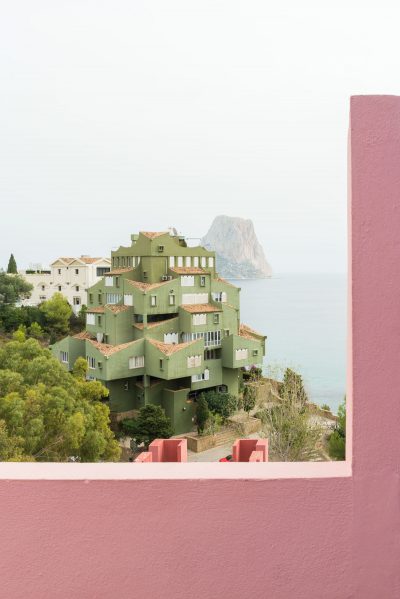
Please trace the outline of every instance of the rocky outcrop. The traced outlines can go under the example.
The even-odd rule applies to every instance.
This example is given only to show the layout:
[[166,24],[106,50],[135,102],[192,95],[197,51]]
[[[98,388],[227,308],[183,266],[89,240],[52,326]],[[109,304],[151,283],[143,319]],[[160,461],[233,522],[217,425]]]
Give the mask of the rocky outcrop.
[[247,219],[220,215],[215,218],[207,234],[202,240],[201,245],[216,252],[217,258],[217,270],[221,277],[235,279],[260,278],[271,277],[272,270],[265,257],[263,249],[257,239],[252,221]]

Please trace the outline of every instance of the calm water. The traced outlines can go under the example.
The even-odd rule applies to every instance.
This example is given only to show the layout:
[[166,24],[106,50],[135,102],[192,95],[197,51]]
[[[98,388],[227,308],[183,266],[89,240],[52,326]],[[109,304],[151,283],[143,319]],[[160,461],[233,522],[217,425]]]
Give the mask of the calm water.
[[264,370],[267,374],[279,376],[282,367],[290,366],[302,375],[311,400],[319,404],[327,403],[335,412],[345,393],[346,355],[346,275],[295,275],[277,275],[270,279],[242,281],[231,281],[241,288],[241,321],[267,335],[266,356],[264,360]]

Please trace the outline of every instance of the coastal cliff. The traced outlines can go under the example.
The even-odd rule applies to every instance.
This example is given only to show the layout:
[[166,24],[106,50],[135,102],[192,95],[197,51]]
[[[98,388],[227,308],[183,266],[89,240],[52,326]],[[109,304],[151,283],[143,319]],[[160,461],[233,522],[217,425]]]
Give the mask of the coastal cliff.
[[257,239],[252,220],[221,215],[215,218],[208,232],[201,240],[201,245],[216,252],[217,258],[217,271],[223,278],[240,279],[266,278],[272,276],[272,269],[267,261],[262,247]]

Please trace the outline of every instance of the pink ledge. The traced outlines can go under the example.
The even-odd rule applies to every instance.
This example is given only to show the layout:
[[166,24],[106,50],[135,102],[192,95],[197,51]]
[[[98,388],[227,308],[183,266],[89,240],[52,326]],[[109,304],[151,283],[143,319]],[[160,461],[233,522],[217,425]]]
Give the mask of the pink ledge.
[[229,480],[242,479],[246,480],[301,479],[313,479],[350,477],[352,473],[350,462],[284,462],[250,463],[233,462],[219,463],[195,462],[179,463],[166,462],[162,463],[144,463],[135,465],[135,463],[86,463],[82,464],[70,463],[0,463],[0,480],[74,480],[88,482],[92,480],[193,480],[200,479]]

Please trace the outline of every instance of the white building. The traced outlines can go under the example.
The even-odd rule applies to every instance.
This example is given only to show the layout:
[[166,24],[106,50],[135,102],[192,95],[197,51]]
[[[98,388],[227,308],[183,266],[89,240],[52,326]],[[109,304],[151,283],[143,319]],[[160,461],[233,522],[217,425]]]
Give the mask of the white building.
[[71,258],[63,257],[59,258],[52,263],[49,271],[38,269],[35,271],[20,271],[20,273],[33,287],[31,293],[31,297],[21,302],[22,305],[26,305],[35,306],[52,297],[54,293],[59,292],[64,295],[72,307],[75,313],[79,312],[82,305],[87,305],[87,289],[89,288],[101,279],[105,273],[110,271],[111,263],[110,259],[106,258],[94,258],[84,255],[79,258]]

